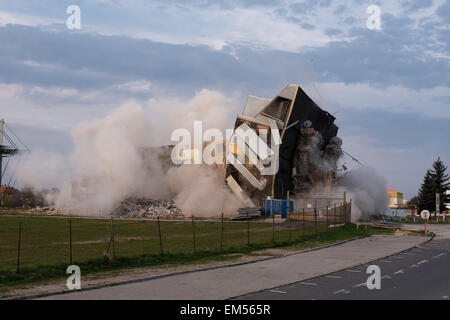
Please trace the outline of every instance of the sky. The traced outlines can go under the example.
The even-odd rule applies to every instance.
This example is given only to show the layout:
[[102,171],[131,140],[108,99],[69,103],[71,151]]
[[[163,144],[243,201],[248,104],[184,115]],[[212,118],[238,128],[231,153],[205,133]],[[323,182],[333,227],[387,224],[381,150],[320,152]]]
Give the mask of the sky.
[[[438,156],[450,165],[450,1],[442,0],[358,0],[342,1],[320,0],[190,0],[134,0],[46,1],[28,0],[0,1],[0,115],[31,149],[64,155],[72,151],[71,129],[81,122],[103,117],[122,104],[130,100],[146,102],[166,98],[190,99],[203,89],[213,90],[234,98],[233,112],[241,112],[248,94],[271,98],[289,83],[298,84],[323,108],[336,116],[340,137],[344,140],[343,149],[366,165],[374,168],[387,179],[388,187],[403,191],[407,199],[415,195],[426,171]],[[81,14],[81,29],[68,29],[66,22],[69,15],[66,11],[71,4],[79,6]],[[373,4],[380,8],[380,30],[368,29],[367,22],[370,15],[366,9]]]

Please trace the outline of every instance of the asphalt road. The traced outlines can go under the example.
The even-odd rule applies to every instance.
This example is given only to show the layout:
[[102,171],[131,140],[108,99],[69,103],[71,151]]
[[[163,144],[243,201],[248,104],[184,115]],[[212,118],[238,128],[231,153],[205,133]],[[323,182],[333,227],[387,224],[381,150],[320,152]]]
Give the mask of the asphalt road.
[[[450,239],[437,238],[425,244],[417,246],[407,251],[377,260],[373,262],[315,278],[249,294],[235,298],[241,300],[263,299],[278,300],[318,300],[322,299],[333,300],[369,300],[386,299],[393,300],[398,299],[417,300],[450,300]],[[366,283],[369,275],[366,271],[369,265],[376,265],[380,267],[381,273],[381,289],[368,290]]]

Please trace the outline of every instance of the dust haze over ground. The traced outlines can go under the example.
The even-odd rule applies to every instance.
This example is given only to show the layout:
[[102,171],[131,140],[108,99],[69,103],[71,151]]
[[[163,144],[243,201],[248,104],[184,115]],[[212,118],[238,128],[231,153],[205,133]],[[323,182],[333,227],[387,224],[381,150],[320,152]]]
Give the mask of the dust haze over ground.
[[174,199],[176,204],[186,215],[206,216],[219,215],[222,211],[226,215],[233,215],[241,204],[226,188],[224,181],[224,171],[219,168],[202,165],[186,165],[170,168],[166,173],[156,152],[142,156],[142,149],[171,144],[170,135],[173,130],[179,128],[191,129],[194,120],[203,120],[203,129],[212,128],[225,129],[233,119],[237,110],[232,108],[234,101],[217,92],[202,89],[190,100],[171,98],[162,100],[152,99],[143,104],[133,100],[114,110],[107,117],[79,124],[72,131],[75,148],[72,154],[66,157],[46,154],[34,153],[15,170],[19,181],[22,185],[30,185],[36,188],[48,187],[49,181],[62,191],[55,197],[47,200],[56,207],[79,210],[81,214],[87,209],[88,215],[107,215],[122,201],[130,197],[139,197],[155,199]]
[[[226,97],[218,91],[201,90],[190,100],[175,98],[153,99],[143,102],[131,100],[113,111],[104,118],[81,123],[71,131],[75,147],[72,154],[65,156],[37,151],[33,153],[16,167],[15,173],[21,185],[29,185],[37,189],[42,188],[56,187],[60,189],[60,193],[47,199],[50,204],[58,208],[78,210],[78,214],[99,215],[107,215],[126,198],[173,199],[184,215],[194,215],[198,217],[218,216],[222,212],[227,216],[235,215],[237,209],[243,205],[224,184],[225,168],[218,166],[196,165],[183,165],[164,170],[164,166],[157,151],[142,156],[142,150],[147,148],[173,144],[170,140],[172,131],[179,128],[185,128],[192,132],[194,120],[203,121],[203,129],[216,128],[224,132],[226,128],[232,128],[237,114],[241,108],[237,107],[236,99]],[[367,167],[348,172],[341,184],[333,193],[343,193],[345,190],[353,201],[353,220],[379,212],[383,212],[387,202],[384,179]],[[329,164],[321,157],[317,156],[317,165],[329,169]]]

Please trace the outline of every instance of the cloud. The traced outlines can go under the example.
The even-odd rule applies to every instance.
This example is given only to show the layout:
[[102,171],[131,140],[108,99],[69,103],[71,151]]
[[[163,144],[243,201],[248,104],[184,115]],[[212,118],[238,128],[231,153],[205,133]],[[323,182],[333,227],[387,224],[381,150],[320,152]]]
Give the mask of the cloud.
[[[401,114],[414,114],[421,117],[428,118],[445,118],[450,119],[450,111],[447,100],[450,98],[450,88],[442,86],[428,89],[421,89],[417,90],[401,86],[376,87],[366,83],[346,84],[342,82],[326,82],[322,83],[318,83],[317,86],[321,96],[316,98],[317,102],[323,100],[326,105],[357,110],[364,110],[366,109],[384,111]],[[315,92],[311,90],[311,96],[316,96]]]

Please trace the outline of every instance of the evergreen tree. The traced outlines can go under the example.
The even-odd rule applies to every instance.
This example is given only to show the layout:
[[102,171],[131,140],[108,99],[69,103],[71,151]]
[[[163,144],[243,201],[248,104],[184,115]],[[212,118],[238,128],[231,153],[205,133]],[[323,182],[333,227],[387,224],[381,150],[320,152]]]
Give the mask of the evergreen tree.
[[428,210],[431,212],[435,212],[436,208],[436,194],[439,193],[440,195],[440,211],[442,212],[446,210],[446,203],[450,203],[450,197],[445,192],[450,189],[450,178],[446,172],[447,168],[444,164],[439,157],[433,164],[433,169],[427,171],[420,189],[418,197],[418,204],[419,212],[423,210]]
[[435,210],[435,200],[434,181],[433,176],[431,170],[428,170],[423,180],[423,182],[420,189],[419,188],[418,203],[418,208],[420,213],[423,210],[427,210],[431,212]]
[[433,177],[434,188],[435,194],[438,193],[440,194],[440,209],[441,213],[446,210],[446,203],[450,202],[449,196],[445,192],[450,189],[450,181],[449,183],[450,178],[446,172],[447,168],[444,164],[438,156],[438,159],[434,162],[433,166],[433,170],[430,171]]

